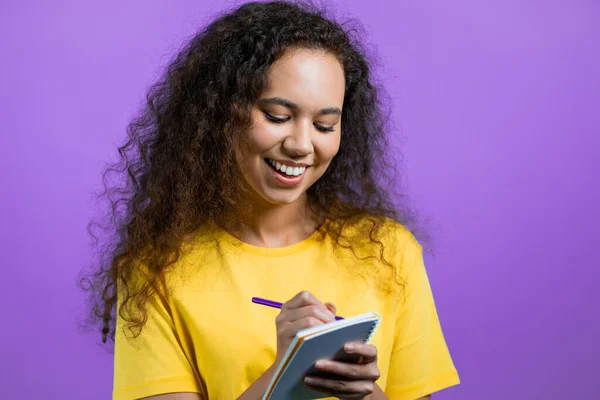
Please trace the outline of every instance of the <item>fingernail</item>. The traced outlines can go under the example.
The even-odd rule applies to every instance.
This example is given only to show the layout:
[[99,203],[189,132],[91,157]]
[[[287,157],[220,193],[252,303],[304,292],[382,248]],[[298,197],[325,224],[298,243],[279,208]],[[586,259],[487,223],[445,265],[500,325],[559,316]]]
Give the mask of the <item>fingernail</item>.
[[347,344],[346,346],[345,344],[345,350],[348,351],[352,351],[356,349],[355,345],[351,344]]
[[308,377],[305,378],[305,383],[310,384],[314,384],[315,382],[314,378]]
[[327,366],[327,363],[324,361],[317,361],[315,365],[316,368],[323,368]]

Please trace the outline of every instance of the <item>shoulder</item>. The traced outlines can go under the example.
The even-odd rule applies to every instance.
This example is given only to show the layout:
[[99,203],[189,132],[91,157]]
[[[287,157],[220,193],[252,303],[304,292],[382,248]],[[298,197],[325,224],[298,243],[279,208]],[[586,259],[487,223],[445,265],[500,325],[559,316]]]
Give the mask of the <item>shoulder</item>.
[[421,246],[412,231],[403,224],[397,221],[393,220],[389,218],[385,218],[384,223],[383,221],[382,235],[386,236],[389,240],[393,240],[395,245],[409,248],[414,249],[419,249]]
[[400,222],[390,219],[386,219],[380,236],[385,239],[385,246],[390,255],[395,261],[396,267],[405,269],[408,265],[412,265],[422,258],[422,247],[413,232]]
[[406,226],[400,222],[387,217],[373,216],[364,216],[359,219],[345,225],[342,229],[343,242],[353,247],[355,251],[363,255],[375,255],[378,259],[382,254],[385,259],[400,269],[403,265],[412,264],[422,256],[422,247],[411,230]]
[[353,229],[355,233],[366,239],[382,243],[384,247],[395,248],[407,252],[417,252],[421,251],[421,246],[412,231],[402,223],[387,217],[383,217],[365,216],[359,221]]

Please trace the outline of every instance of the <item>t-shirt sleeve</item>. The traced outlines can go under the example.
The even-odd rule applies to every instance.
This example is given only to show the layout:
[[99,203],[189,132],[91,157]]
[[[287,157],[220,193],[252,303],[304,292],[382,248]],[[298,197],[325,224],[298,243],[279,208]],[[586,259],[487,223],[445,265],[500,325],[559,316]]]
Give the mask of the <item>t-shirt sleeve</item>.
[[452,360],[443,335],[423,259],[421,246],[412,237],[408,249],[404,253],[402,265],[405,271],[400,273],[404,281],[403,295],[398,304],[396,331],[385,392],[391,400],[414,400],[459,383],[459,377]]
[[203,393],[195,377],[194,371],[181,345],[167,307],[159,298],[155,297],[148,301],[146,306],[148,314],[147,320],[139,336],[133,338],[123,332],[124,321],[118,316],[115,340],[114,369],[114,381],[113,400],[132,400],[166,393],[185,392]]

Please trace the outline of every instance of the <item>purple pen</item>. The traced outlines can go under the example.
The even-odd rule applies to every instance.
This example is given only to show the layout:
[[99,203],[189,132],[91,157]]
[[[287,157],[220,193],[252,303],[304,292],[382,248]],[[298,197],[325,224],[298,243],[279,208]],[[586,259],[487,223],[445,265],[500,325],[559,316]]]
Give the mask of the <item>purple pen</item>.
[[[278,302],[261,298],[257,297],[252,297],[252,301],[253,303],[262,305],[266,306],[280,309],[282,307],[283,303]],[[344,318],[339,316],[335,316],[335,320],[343,320]]]

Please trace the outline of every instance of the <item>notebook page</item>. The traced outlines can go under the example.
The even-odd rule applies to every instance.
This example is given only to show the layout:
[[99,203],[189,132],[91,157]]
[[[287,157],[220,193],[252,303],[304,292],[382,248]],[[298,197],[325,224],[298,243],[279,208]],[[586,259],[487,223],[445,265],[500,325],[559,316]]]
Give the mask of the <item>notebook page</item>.
[[304,329],[299,331],[296,336],[298,337],[305,338],[314,334],[319,334],[324,333],[338,329],[343,328],[349,325],[352,325],[367,319],[373,320],[379,317],[375,312],[369,312],[362,314],[358,315],[341,320],[331,322],[326,324],[318,325],[314,327]]

